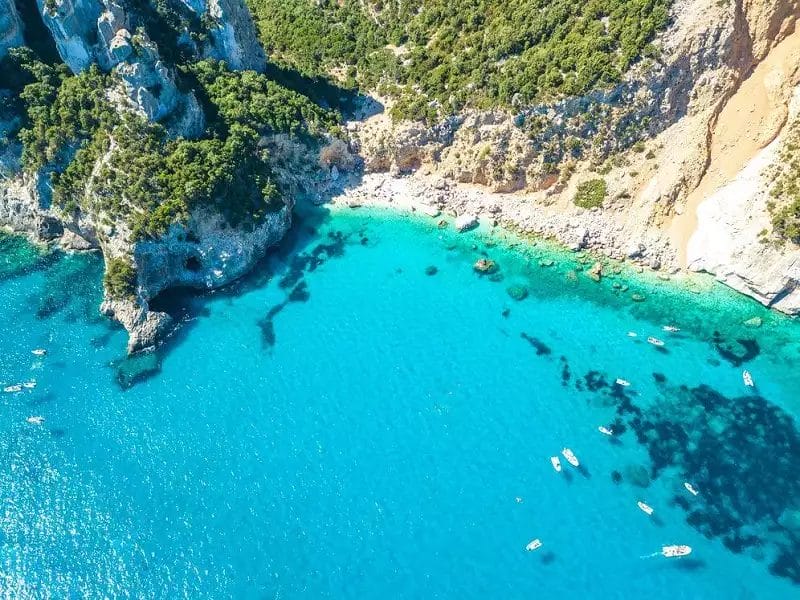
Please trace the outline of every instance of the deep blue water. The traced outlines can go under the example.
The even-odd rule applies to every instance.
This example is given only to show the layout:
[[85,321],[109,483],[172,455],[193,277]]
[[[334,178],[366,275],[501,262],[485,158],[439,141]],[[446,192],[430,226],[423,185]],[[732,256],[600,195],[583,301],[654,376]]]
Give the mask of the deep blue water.
[[[184,322],[160,353],[125,361],[125,334],[97,314],[101,268],[98,257],[42,254],[14,238],[0,238],[0,381],[2,387],[36,379],[35,389],[0,394],[0,588],[7,597],[314,598],[790,598],[800,592],[800,478],[797,470],[800,338],[797,324],[707,281],[684,287],[633,273],[613,274],[597,284],[584,275],[581,257],[508,239],[500,244],[479,232],[458,235],[431,224],[355,211],[331,219],[310,215],[252,277],[204,298],[173,295],[161,303]],[[575,450],[584,468],[553,472],[548,459],[566,445]],[[694,547],[691,557],[677,560],[640,557],[679,542]],[[485,255],[501,266],[494,276],[479,276],[471,265]],[[506,292],[513,285],[524,285],[530,295],[516,302]],[[741,373],[747,367],[758,388],[744,388]],[[651,334],[666,341],[663,351],[644,341]],[[641,499],[656,509],[651,518],[636,508]],[[757,330],[741,324],[754,315],[764,320]],[[599,434],[598,425],[614,426],[614,439]],[[524,548],[535,537],[545,545],[534,553]],[[697,498],[683,490],[684,480],[700,489]],[[46,419],[39,427],[25,421],[36,414]],[[661,331],[665,323],[681,327],[679,334]],[[614,385],[617,376],[631,381],[629,389]],[[49,353],[38,359],[30,350],[42,347]]]

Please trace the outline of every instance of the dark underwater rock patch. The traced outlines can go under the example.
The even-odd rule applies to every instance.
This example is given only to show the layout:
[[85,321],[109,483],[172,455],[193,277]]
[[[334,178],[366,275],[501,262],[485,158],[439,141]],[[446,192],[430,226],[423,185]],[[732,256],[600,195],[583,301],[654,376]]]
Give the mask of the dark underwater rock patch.
[[559,361],[561,364],[561,380],[562,386],[568,386],[571,379],[571,370],[568,361],[566,357],[562,355],[559,359]]
[[754,359],[760,354],[760,347],[757,341],[751,338],[741,338],[731,341],[724,338],[719,332],[715,331],[713,335],[712,342],[720,357],[729,362],[732,366],[737,367]]
[[116,374],[115,378],[118,385],[124,390],[128,389],[139,383],[156,376],[161,372],[161,361],[157,351],[149,351],[136,354],[122,359],[112,364],[116,370]]
[[543,356],[552,354],[551,348],[545,344],[539,339],[524,332],[521,332],[520,337],[525,340],[533,347],[536,352],[536,356]]
[[307,283],[304,281],[300,281],[291,291],[288,296],[288,300],[291,302],[307,302],[310,298],[310,293],[308,290]]

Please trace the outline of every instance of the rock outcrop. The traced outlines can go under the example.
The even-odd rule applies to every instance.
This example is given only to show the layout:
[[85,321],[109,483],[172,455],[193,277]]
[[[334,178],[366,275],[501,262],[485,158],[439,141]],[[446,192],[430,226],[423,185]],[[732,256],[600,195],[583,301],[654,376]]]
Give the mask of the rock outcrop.
[[[100,249],[107,262],[121,257],[130,262],[136,274],[135,293],[123,298],[106,296],[100,310],[121,323],[129,332],[129,350],[133,352],[154,345],[173,327],[172,319],[164,313],[150,310],[150,302],[163,291],[176,286],[207,290],[225,285],[249,271],[271,246],[281,239],[291,225],[291,200],[250,229],[228,226],[218,214],[195,212],[184,225],[173,224],[168,233],[157,239],[135,240],[125,223],[108,224],[108,216],[81,213],[64,214],[51,207],[48,170],[30,174],[20,169],[19,144],[11,143],[0,156],[0,224],[41,241],[59,240],[63,247],[77,250]],[[108,95],[121,111],[130,110],[165,126],[172,135],[190,138],[201,134],[204,128],[203,112],[193,92],[180,87],[173,66],[167,63],[144,25],[148,22],[139,11],[155,11],[151,3],[129,3],[122,0],[38,0],[38,7],[63,61],[76,74],[95,64],[105,71],[114,73],[118,84]],[[209,26],[203,47],[196,52],[197,60],[209,55],[226,61],[233,67],[263,70],[266,60],[256,38],[254,26],[243,0],[183,0],[187,9]],[[22,28],[12,0],[0,0],[0,55],[22,41]],[[187,29],[185,37],[174,42],[191,45]]]
[[[136,299],[118,299],[106,298],[101,308],[102,312],[123,324],[130,333],[128,348],[132,352],[152,346],[171,328],[172,320],[167,314],[149,310],[150,301],[163,291],[175,287],[187,287],[200,290],[214,289],[225,285],[249,272],[255,263],[263,257],[267,250],[283,237],[291,225],[291,206],[285,206],[280,210],[268,215],[260,225],[251,230],[227,227],[218,215],[199,213],[192,215],[187,225],[173,225],[168,234],[156,240],[138,242],[132,247],[132,256],[137,275]],[[120,236],[101,242],[105,256],[127,255],[131,249]]]
[[[715,274],[719,280],[766,305],[790,314],[800,314],[800,248],[790,243],[777,245],[763,236],[772,228],[768,208],[772,178],[770,168],[779,158],[779,149],[787,142],[782,135],[768,145],[729,182],[702,202],[697,209],[697,228],[688,244],[687,258],[689,269]],[[792,112],[796,115],[800,107],[800,88],[792,104]]]
[[205,15],[212,24],[209,31],[211,42],[204,51],[205,56],[225,61],[231,68],[236,70],[247,69],[262,72],[266,67],[266,58],[264,52],[258,41],[255,26],[248,8],[243,0],[182,0],[189,5],[195,5],[198,13]]
[[[425,187],[429,176],[488,187],[484,193],[468,188],[441,193],[437,208],[458,214],[469,211],[522,230],[554,237],[571,248],[593,248],[616,258],[630,258],[654,269],[676,270],[685,264],[687,242],[694,230],[695,195],[704,200],[719,190],[716,184],[695,191],[713,167],[714,136],[721,113],[753,71],[791,36],[800,16],[799,0],[735,0],[724,4],[702,0],[677,0],[672,7],[672,25],[658,38],[659,59],[639,63],[612,89],[509,112],[470,112],[432,127],[405,122],[395,123],[385,113],[347,125],[370,171],[395,173],[418,172]],[[713,243],[706,227],[705,242],[693,244],[691,267],[716,273],[728,284],[780,310],[796,312],[796,264],[792,248],[778,249],[759,243],[754,234],[742,237],[741,223],[717,227]],[[603,205],[587,212],[572,203],[579,182],[602,177],[608,189]],[[785,109],[753,136],[759,134],[755,149],[773,139],[785,118]],[[754,206],[751,193],[739,213],[758,214],[759,227],[769,228],[764,199]],[[791,84],[800,68],[800,52],[785,53],[787,63],[793,61],[795,73],[784,73],[784,87]],[[785,107],[789,95],[781,93],[768,96]],[[756,123],[760,115],[739,115]],[[714,219],[725,224],[721,208]],[[738,173],[737,169],[724,176],[728,182]],[[726,256],[719,248],[736,248]],[[778,85],[774,76],[765,85]]]
[[0,60],[7,53],[8,49],[24,44],[22,23],[13,0],[0,0]]
[[96,59],[95,41],[97,30],[97,22],[102,10],[102,6],[99,0],[36,0],[44,22],[51,32],[60,56],[73,73],[78,73],[89,67]]
[[118,74],[121,82],[118,99],[150,120],[163,123],[173,135],[191,138],[201,134],[204,126],[203,113],[193,92],[181,92],[178,88],[174,72],[161,58],[159,50],[142,27],[142,16],[126,8],[121,0],[55,0],[51,3],[38,0],[38,4],[46,25],[51,31],[60,55],[73,73],[78,73],[97,63],[105,71],[112,70]]

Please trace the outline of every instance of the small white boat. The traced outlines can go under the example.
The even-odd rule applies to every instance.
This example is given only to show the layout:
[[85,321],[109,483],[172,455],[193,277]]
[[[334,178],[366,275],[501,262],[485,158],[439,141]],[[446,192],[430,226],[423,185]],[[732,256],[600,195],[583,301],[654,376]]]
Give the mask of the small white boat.
[[526,550],[529,551],[533,551],[538,549],[542,547],[543,544],[539,538],[533,540],[526,545]]
[[38,416],[31,416],[26,419],[27,423],[36,425],[40,425],[45,421],[44,417]]
[[688,482],[684,482],[684,486],[687,491],[692,494],[692,495],[697,496],[699,492],[689,483]]
[[662,327],[662,330],[666,332],[678,332],[681,330],[677,327],[672,325],[666,325]]
[[618,378],[617,378],[615,382],[618,385],[624,387],[628,387],[632,384],[630,382],[624,379]]
[[682,557],[687,555],[692,552],[692,548],[687,545],[670,545],[668,546],[663,546],[661,554],[665,557]]
[[647,341],[651,344],[658,347],[661,347],[665,345],[664,341],[652,336],[651,336],[647,338]]
[[567,461],[574,467],[579,467],[579,461],[570,448],[565,448],[562,450],[562,454]]
[[558,457],[553,455],[550,459],[551,463],[553,467],[556,472],[561,472],[562,468],[561,463]]
[[44,349],[38,348],[40,349],[36,349],[32,350],[32,354],[36,356],[45,356],[48,352]]
[[613,432],[611,429],[604,426],[598,426],[598,431],[608,436],[613,436]]
[[11,385],[4,388],[3,387],[3,391],[7,393],[14,393],[19,392],[23,389],[21,385]]
[[648,515],[652,515],[654,511],[654,509],[645,503],[641,501],[637,501],[637,505],[642,511]]
[[743,381],[745,386],[750,387],[754,387],[754,382],[752,376],[750,372],[746,370],[744,370],[742,374]]
[[628,337],[637,337],[638,335],[637,333],[633,331],[629,331],[627,334]]
[[35,380],[31,380],[22,384],[23,387],[27,389],[33,389],[36,387],[37,383]]

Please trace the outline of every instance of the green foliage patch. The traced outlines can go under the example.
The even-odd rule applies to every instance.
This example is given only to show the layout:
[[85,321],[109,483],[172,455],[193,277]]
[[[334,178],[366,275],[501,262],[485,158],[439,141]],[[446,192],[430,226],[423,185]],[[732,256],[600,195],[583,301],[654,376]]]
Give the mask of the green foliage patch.
[[574,204],[580,207],[587,209],[597,207],[601,207],[605,199],[607,192],[607,185],[604,179],[597,178],[580,183],[577,187],[576,193],[573,200]]
[[394,116],[406,118],[431,118],[433,114],[449,113],[467,106],[479,108],[508,107],[582,94],[592,89],[614,83],[640,57],[656,55],[651,43],[656,33],[666,27],[671,0],[590,0],[582,3],[571,0],[407,0],[399,2],[380,0],[247,0],[258,24],[262,41],[272,59],[309,74],[336,73],[347,84],[358,83],[363,89],[380,89],[398,99]]
[[110,258],[106,260],[106,268],[103,281],[106,290],[111,298],[118,299],[124,299],[134,297],[136,292],[137,278],[136,270],[130,260],[123,258]]
[[786,143],[780,153],[778,162],[774,167],[773,179],[774,183],[771,192],[771,199],[768,205],[774,232],[778,237],[800,245],[800,121],[796,121],[790,127]]

